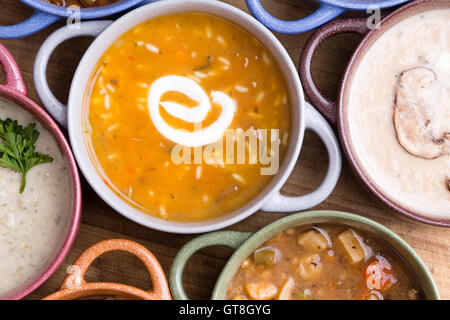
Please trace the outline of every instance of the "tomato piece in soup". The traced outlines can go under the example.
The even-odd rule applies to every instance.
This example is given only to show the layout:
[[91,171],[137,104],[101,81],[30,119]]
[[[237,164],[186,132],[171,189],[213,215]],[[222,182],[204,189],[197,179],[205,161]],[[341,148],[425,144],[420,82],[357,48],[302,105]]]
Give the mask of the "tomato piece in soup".
[[397,282],[397,278],[391,265],[385,258],[381,256],[377,256],[375,260],[370,263],[366,268],[365,273],[365,277],[367,288],[371,290],[388,290],[391,286]]

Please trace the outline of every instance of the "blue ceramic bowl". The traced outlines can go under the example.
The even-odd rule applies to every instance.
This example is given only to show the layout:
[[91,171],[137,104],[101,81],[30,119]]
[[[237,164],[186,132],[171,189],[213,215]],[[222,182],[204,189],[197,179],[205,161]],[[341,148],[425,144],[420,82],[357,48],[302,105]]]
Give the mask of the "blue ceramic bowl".
[[151,1],[147,0],[123,0],[117,3],[111,5],[94,8],[88,8],[79,10],[79,13],[69,8],[51,4],[42,0],[22,0],[20,1],[35,9],[34,14],[26,20],[16,25],[4,26],[0,26],[0,39],[8,39],[21,38],[36,33],[60,19],[74,17],[82,19],[95,19],[113,15],[131,8],[143,2],[147,3]]
[[319,0],[320,5],[318,9],[308,17],[294,21],[286,21],[275,18],[264,9],[259,0],[246,0],[247,5],[253,16],[271,30],[279,33],[290,34],[296,34],[306,32],[316,28],[332,20],[347,10],[361,10],[366,11],[371,8],[378,8],[382,9],[398,5],[409,1],[411,0],[326,0]]

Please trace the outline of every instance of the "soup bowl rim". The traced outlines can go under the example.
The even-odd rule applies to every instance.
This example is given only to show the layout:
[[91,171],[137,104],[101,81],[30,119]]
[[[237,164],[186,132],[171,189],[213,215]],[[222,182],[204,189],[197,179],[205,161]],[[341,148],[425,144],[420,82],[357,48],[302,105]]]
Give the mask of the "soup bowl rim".
[[[329,210],[312,210],[314,211],[299,212],[277,220],[260,229],[254,233],[249,233],[249,237],[241,244],[227,261],[218,278],[215,284],[211,298],[214,300],[225,299],[226,292],[232,279],[244,260],[266,241],[279,233],[298,226],[322,223],[327,224],[340,224],[358,229],[368,233],[390,247],[397,244],[398,248],[393,248],[398,257],[405,259],[409,258],[408,264],[413,270],[410,271],[417,277],[419,282],[422,286],[426,285],[427,295],[426,299],[436,300],[440,299],[439,291],[430,272],[421,258],[409,244],[393,231],[379,223],[371,219],[351,213],[341,211]],[[403,249],[403,254],[399,253],[397,249]],[[223,231],[225,238],[227,231]],[[216,234],[221,234],[219,230]],[[171,288],[172,284],[173,279],[171,279]],[[173,292],[174,298],[177,298]],[[414,266],[410,265],[414,262]]]
[[[76,163],[69,144],[64,135],[52,118],[38,105],[34,101],[27,97],[27,93],[17,65],[11,56],[9,63],[20,74],[15,80],[22,84],[22,89],[13,88],[6,85],[0,85],[0,98],[1,98],[21,108],[26,112],[34,117],[51,135],[56,142],[60,151],[64,156],[64,161],[68,166],[68,176],[71,176],[72,182],[70,186],[73,193],[71,201],[73,202],[72,208],[66,213],[68,218],[67,225],[66,234],[62,239],[62,244],[59,248],[54,250],[55,254],[49,264],[39,272],[33,275],[34,280],[20,285],[0,295],[3,299],[19,300],[26,296],[35,290],[47,280],[56,270],[61,264],[67,255],[77,235],[81,219],[82,204],[81,183]],[[5,60],[1,56],[0,60]],[[6,54],[11,55],[7,51]]]
[[[442,217],[428,216],[416,211],[410,207],[401,204],[384,188],[380,188],[372,177],[365,168],[355,148],[355,145],[350,132],[350,127],[348,113],[349,107],[348,102],[353,80],[363,58],[378,39],[389,30],[400,22],[421,12],[429,11],[441,7],[444,1],[440,0],[416,0],[396,10],[382,20],[381,25],[388,25],[388,28],[375,29],[370,31],[363,39],[360,43],[350,59],[342,80],[338,100],[338,123],[340,139],[342,143],[344,151],[353,169],[368,189],[380,200],[386,205],[397,212],[407,217],[420,222],[438,226],[450,227],[450,217]],[[450,5],[447,1],[447,9]]]
[[[294,167],[300,152],[306,127],[305,102],[302,87],[295,67],[287,52],[274,35],[255,19],[243,11],[225,3],[200,0],[166,0],[141,7],[121,17],[106,28],[93,42],[84,55],[75,73],[70,90],[68,106],[68,127],[71,144],[79,166],[84,175],[97,194],[114,209],[133,221],[153,229],[176,233],[198,233],[217,230],[238,222],[253,214],[263,206],[265,202],[279,190],[288,178]],[[281,70],[287,82],[291,99],[291,137],[288,148],[283,160],[280,164],[280,169],[265,188],[255,197],[240,208],[232,212],[217,218],[196,222],[185,222],[167,221],[147,214],[129,204],[112,190],[103,180],[98,171],[93,165],[88,153],[81,128],[83,104],[79,92],[85,92],[88,81],[88,77],[104,51],[125,32],[142,22],[165,14],[186,12],[198,11],[212,14],[231,21],[249,32],[267,47],[278,61]]]
[[[367,29],[367,18],[349,18],[336,20],[329,23],[316,30],[310,37],[302,51],[299,66],[300,77],[304,85],[304,89],[306,93],[320,111],[331,123],[336,125],[343,151],[353,172],[367,189],[380,201],[395,212],[419,222],[437,226],[450,227],[450,218],[429,216],[402,205],[387,191],[383,191],[369,174],[358,156],[351,136],[348,115],[348,99],[353,79],[364,56],[381,36],[392,27],[398,23],[418,13],[448,6],[448,2],[444,0],[417,0],[404,5],[383,18],[380,24],[381,28]],[[318,45],[335,34],[352,32],[359,33],[363,37],[349,59],[340,84],[337,100],[332,102],[322,94],[315,84],[311,72],[311,62]]]

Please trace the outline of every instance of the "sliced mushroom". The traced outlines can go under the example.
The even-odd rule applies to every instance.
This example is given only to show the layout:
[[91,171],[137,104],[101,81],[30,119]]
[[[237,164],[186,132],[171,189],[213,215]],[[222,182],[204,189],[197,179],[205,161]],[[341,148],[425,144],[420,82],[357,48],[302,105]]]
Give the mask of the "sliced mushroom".
[[449,102],[445,99],[436,99],[440,94],[437,82],[437,77],[433,70],[423,67],[418,67],[406,71],[401,74],[396,90],[396,103],[394,113],[394,122],[398,140],[405,150],[413,155],[427,159],[433,159],[449,153],[450,151],[450,132],[448,126],[443,133],[439,123],[439,108],[444,108],[443,104]]

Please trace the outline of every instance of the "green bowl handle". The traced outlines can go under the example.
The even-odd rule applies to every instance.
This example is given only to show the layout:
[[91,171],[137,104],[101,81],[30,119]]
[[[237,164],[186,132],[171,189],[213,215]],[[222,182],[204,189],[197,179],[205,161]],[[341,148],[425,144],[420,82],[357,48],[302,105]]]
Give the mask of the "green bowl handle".
[[198,251],[204,248],[214,246],[224,246],[236,249],[253,233],[233,231],[221,231],[207,234],[197,237],[190,241],[182,247],[175,257],[171,267],[169,283],[171,292],[174,299],[179,300],[187,300],[189,299],[183,287],[183,271],[188,260]]

